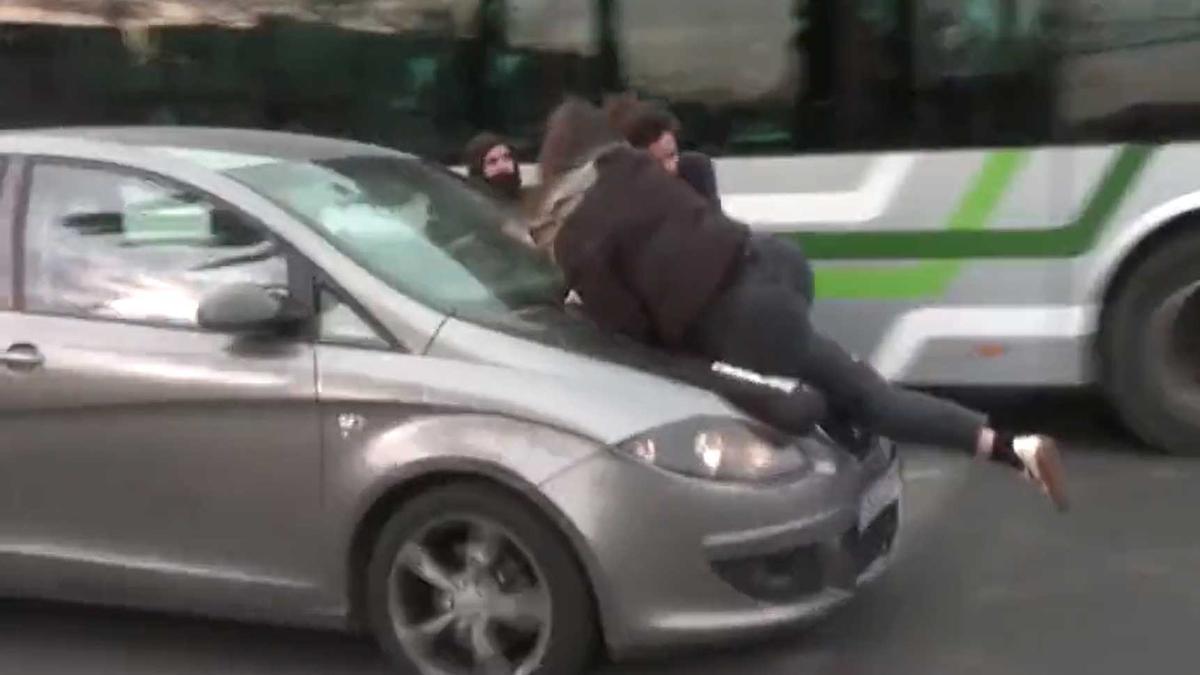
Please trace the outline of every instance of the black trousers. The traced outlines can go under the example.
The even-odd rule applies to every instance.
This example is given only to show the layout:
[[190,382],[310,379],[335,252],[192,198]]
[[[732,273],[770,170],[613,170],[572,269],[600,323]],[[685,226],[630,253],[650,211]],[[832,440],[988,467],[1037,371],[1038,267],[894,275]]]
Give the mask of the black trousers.
[[809,317],[814,285],[811,266],[797,245],[777,238],[755,235],[748,246],[743,263],[723,293],[707,308],[688,335],[688,347],[707,357],[764,374],[801,380],[823,392],[834,409],[858,425],[899,442],[926,444],[974,452],[987,417],[952,402],[892,385],[867,363],[861,361],[813,328]]

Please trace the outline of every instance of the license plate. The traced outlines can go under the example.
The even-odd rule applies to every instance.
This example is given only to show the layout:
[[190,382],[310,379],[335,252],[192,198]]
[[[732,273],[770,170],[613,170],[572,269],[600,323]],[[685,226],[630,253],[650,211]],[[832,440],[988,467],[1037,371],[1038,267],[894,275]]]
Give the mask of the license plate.
[[900,499],[902,490],[902,481],[899,468],[899,461],[892,464],[885,474],[868,487],[861,500],[859,509],[858,526],[860,531],[865,530],[880,514],[886,507]]

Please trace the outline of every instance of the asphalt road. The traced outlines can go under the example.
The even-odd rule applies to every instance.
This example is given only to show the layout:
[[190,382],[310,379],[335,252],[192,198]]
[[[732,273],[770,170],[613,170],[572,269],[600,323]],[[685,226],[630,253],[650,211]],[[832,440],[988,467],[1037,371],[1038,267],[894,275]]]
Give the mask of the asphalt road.
[[[989,399],[986,406],[1003,419],[1057,433],[1066,439],[1075,510],[1061,517],[1031,488],[990,467],[974,465],[954,455],[919,449],[909,449],[906,531],[894,569],[873,589],[816,627],[766,644],[601,668],[597,675],[732,674],[736,673],[845,675],[1016,674],[1195,672],[1197,631],[1200,627],[1200,528],[1195,523],[1200,510],[1200,462],[1164,457],[1138,448],[1112,426],[1106,409],[1085,396],[1041,396],[1016,403]],[[383,675],[390,672],[368,642],[336,635],[27,603],[0,603],[0,673],[39,675]]]

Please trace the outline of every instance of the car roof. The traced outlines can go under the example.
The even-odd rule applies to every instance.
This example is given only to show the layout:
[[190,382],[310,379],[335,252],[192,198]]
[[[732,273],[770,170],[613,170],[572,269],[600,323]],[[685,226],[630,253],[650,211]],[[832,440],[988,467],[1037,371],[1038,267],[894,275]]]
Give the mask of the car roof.
[[253,129],[185,126],[134,126],[84,127],[71,127],[37,128],[3,131],[0,136],[30,136],[68,140],[80,140],[129,146],[150,150],[162,148],[258,156],[288,161],[312,161],[357,155],[395,156],[402,153],[379,146],[349,140],[299,133]]

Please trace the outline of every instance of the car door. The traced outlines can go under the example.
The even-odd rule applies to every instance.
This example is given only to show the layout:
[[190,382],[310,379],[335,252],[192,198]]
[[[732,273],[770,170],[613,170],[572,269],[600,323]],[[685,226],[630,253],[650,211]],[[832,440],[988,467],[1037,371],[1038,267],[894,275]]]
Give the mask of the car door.
[[26,167],[17,218],[15,311],[0,314],[0,582],[34,592],[153,605],[233,606],[303,602],[316,574],[310,529],[319,506],[320,439],[315,398],[314,349],[308,338],[248,339],[201,331],[194,321],[202,294],[226,282],[249,281],[287,291],[298,266],[262,227],[223,202],[165,179],[109,164],[38,160]]

